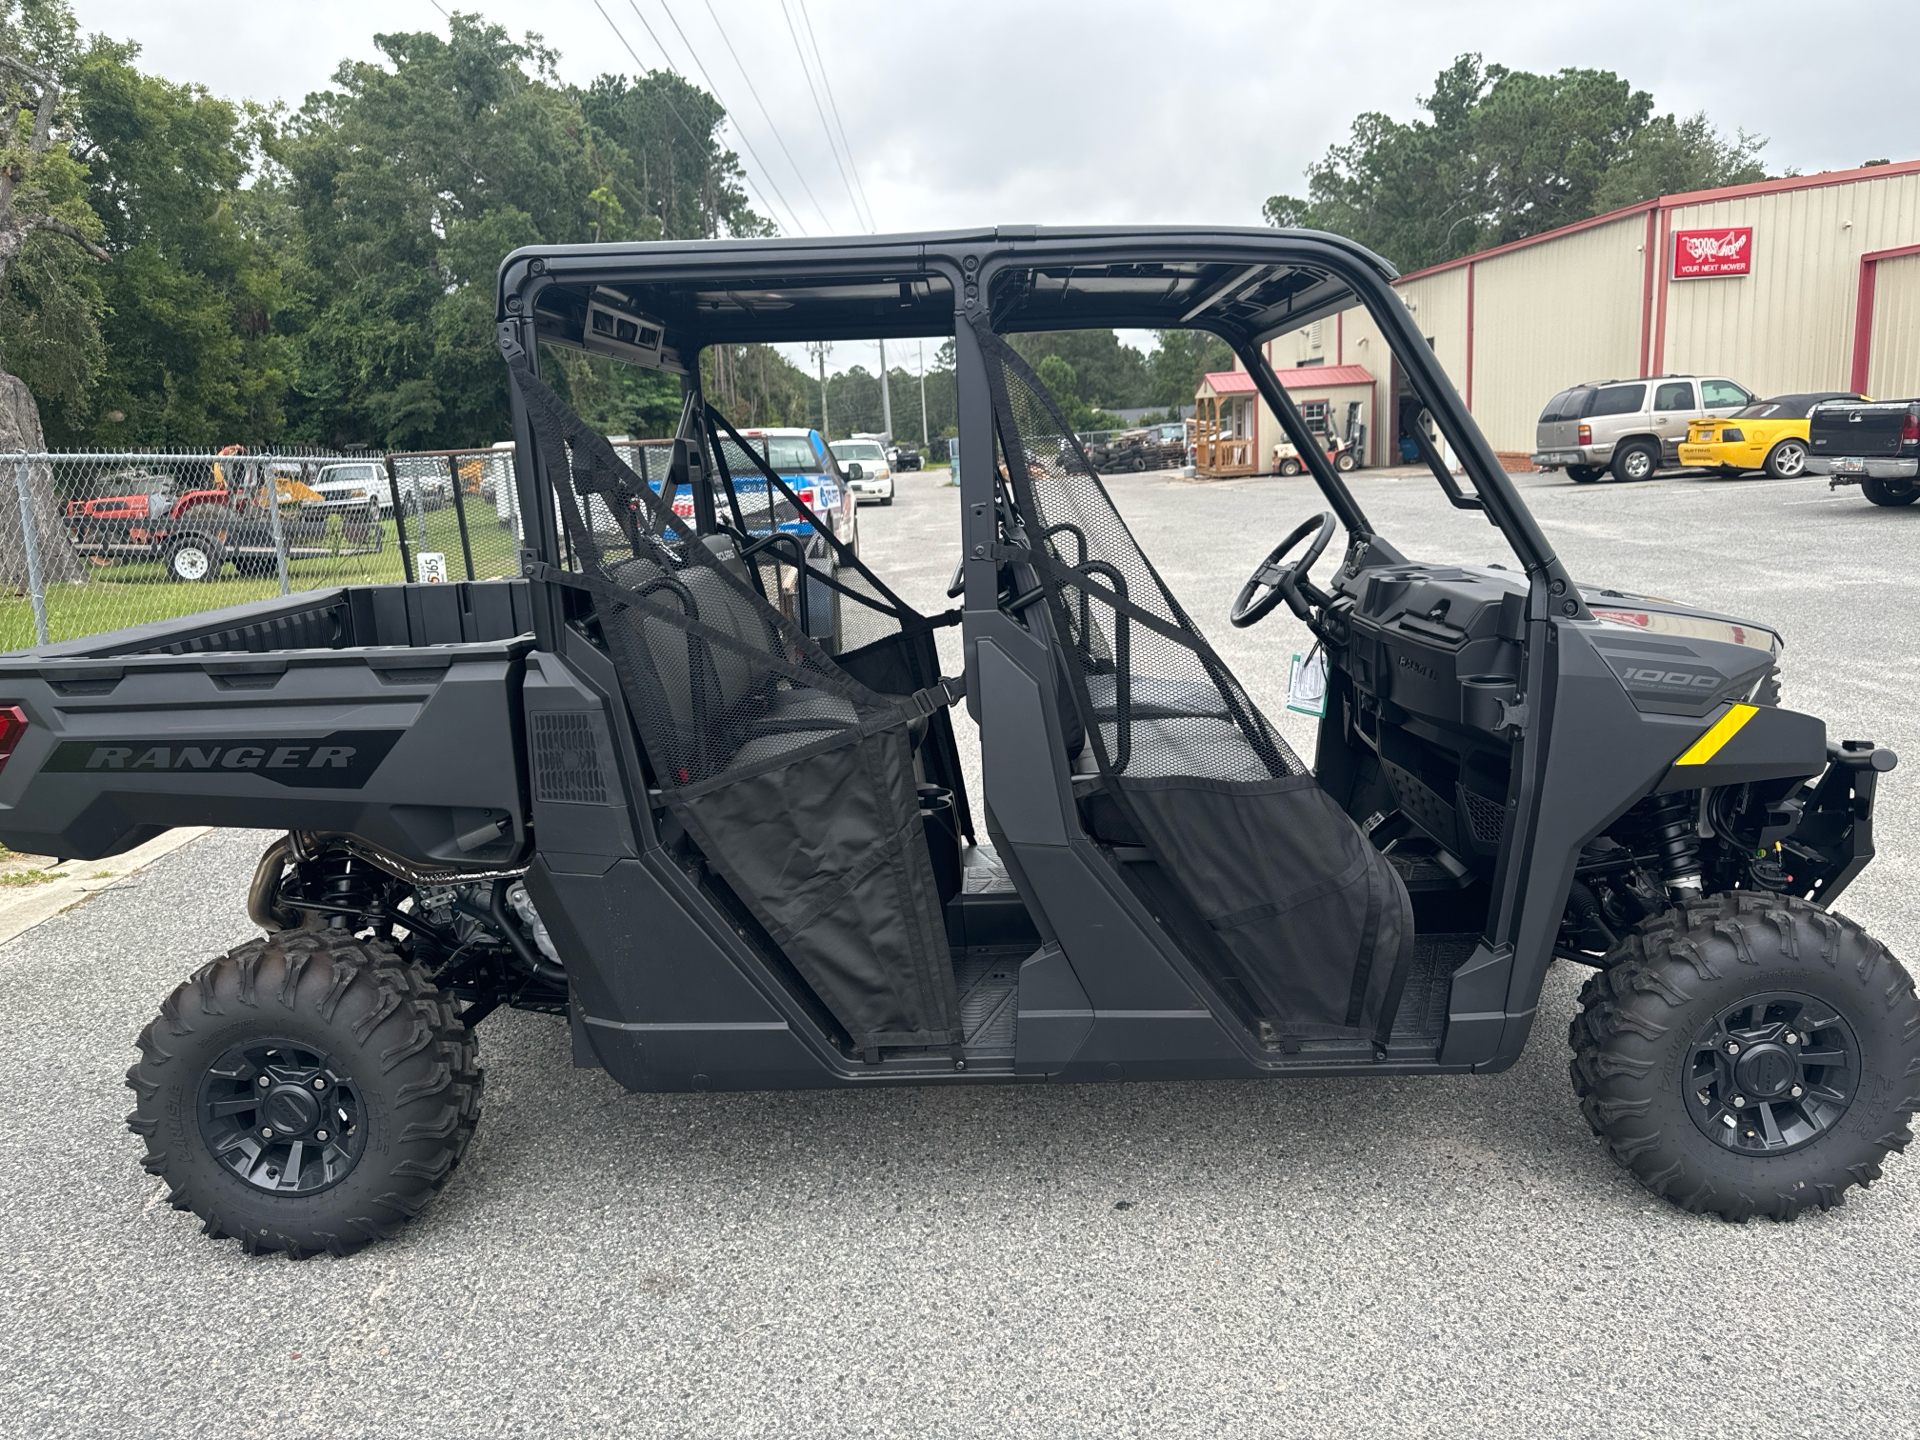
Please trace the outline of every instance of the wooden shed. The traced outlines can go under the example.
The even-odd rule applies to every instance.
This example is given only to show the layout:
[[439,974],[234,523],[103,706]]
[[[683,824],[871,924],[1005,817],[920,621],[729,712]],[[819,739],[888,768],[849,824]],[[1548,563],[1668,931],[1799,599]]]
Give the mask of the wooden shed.
[[[1205,374],[1195,392],[1196,475],[1208,478],[1226,478],[1271,472],[1273,448],[1285,441],[1285,434],[1247,372],[1239,369]],[[1358,403],[1357,417],[1367,428],[1370,443],[1360,454],[1361,463],[1370,463],[1377,393],[1373,375],[1360,365],[1313,365],[1276,369],[1276,376],[1311,428],[1339,435],[1345,432],[1347,405]]]

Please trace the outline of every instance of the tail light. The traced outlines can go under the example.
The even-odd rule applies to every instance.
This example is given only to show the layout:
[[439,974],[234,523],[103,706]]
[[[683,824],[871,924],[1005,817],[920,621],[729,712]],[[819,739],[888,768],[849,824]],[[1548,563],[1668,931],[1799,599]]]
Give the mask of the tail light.
[[1744,433],[1741,429],[1734,427],[1729,427],[1722,432],[1721,437],[1722,442],[1744,442]]
[[813,508],[815,497],[815,490],[811,485],[797,489],[795,493],[799,503],[809,508]]
[[29,722],[22,708],[17,705],[0,706],[0,771],[4,768],[27,731]]
[[1592,430],[1589,424],[1581,424],[1578,429],[1578,444],[1582,446],[1588,446],[1592,444]]
[[1902,445],[1920,445],[1920,415],[1910,410],[1904,420],[1901,438]]

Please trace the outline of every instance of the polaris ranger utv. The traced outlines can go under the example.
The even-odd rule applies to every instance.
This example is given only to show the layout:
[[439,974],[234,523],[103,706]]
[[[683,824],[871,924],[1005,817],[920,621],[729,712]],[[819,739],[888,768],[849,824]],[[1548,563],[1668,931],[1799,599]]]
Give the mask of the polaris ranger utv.
[[[1020,229],[900,237],[587,246],[518,251],[500,270],[497,337],[513,382],[518,487],[530,528],[517,581],[325,590],[0,658],[0,841],[27,851],[99,858],[176,824],[274,827],[248,906],[262,934],[187,978],[140,1037],[131,1125],[177,1204],[252,1250],[343,1253],[395,1232],[452,1174],[480,1112],[475,1026],[502,1004],[565,1016],[574,1060],[641,1091],[1499,1072],[1522,1052],[1554,957],[1596,967],[1571,1033],[1573,1084],[1592,1129],[1638,1180],[1688,1210],[1788,1220],[1877,1177],[1920,1100],[1920,1001],[1899,962],[1831,905],[1870,858],[1875,783],[1894,757],[1776,704],[1778,637],[1766,627],[1578,583],[1567,574],[1408,317],[1381,259],[1326,234],[1274,231]],[[1230,343],[1314,476],[1329,508],[1276,545],[1225,618],[1247,627],[1284,605],[1316,634],[1331,666],[1313,764],[1289,749],[1139,547],[1053,399],[1005,337],[1031,329],[1205,327]],[[951,336],[962,443],[954,612],[922,615],[844,547],[833,575],[843,623],[821,644],[778,604],[799,557],[744,512],[743,491],[811,513],[701,395],[699,353],[710,344]],[[1518,567],[1422,563],[1376,531],[1262,357],[1262,341],[1358,303],[1366,307],[1468,479],[1452,477],[1424,423],[1413,427],[1443,497],[1497,527]],[[543,343],[679,373],[686,401],[665,480],[640,478],[541,379]],[[967,796],[949,706],[963,699],[979,725],[984,796]],[[933,635],[960,625],[965,674],[942,679]]]

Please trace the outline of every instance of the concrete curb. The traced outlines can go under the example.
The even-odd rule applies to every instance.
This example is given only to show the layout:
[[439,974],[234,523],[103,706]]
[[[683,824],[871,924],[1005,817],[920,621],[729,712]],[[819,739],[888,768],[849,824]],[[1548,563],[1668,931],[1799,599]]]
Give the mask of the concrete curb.
[[97,861],[70,861],[60,868],[69,872],[51,882],[0,897],[0,945],[101,892],[115,887],[151,862],[210,833],[213,827],[186,827],[171,830],[127,852]]

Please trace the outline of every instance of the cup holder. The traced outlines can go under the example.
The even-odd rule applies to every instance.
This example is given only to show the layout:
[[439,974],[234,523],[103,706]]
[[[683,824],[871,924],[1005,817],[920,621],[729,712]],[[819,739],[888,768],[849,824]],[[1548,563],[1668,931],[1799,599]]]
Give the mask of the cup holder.
[[1512,676],[1466,676],[1459,679],[1462,724],[1488,731],[1500,731],[1508,727],[1507,712],[1517,705],[1517,684]]

